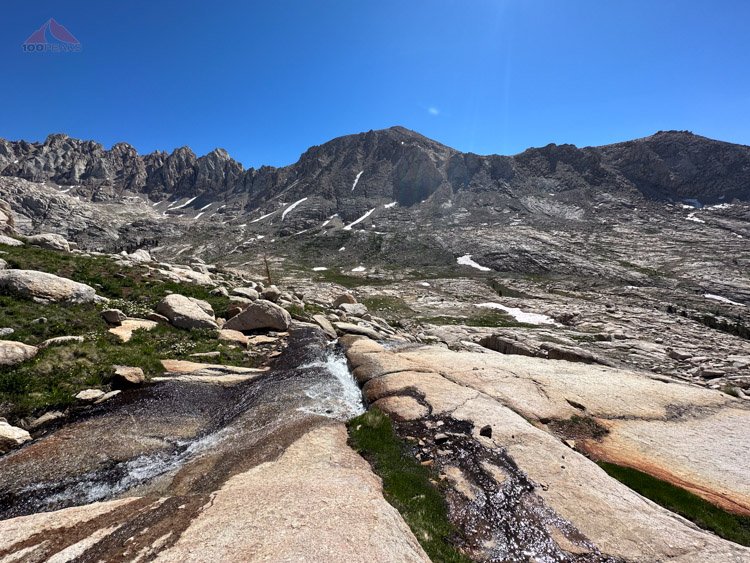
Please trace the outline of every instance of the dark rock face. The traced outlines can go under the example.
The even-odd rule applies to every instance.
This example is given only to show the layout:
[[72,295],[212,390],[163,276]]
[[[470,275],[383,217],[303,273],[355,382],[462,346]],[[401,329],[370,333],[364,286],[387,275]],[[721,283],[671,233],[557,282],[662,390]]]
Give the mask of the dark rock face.
[[253,209],[282,194],[287,201],[314,195],[325,202],[316,209],[320,218],[333,211],[342,213],[345,221],[376,205],[393,201],[408,208],[433,196],[445,198],[464,192],[519,197],[547,192],[584,194],[593,191],[641,194],[649,199],[668,200],[697,199],[704,203],[750,199],[750,147],[715,141],[684,132],[660,132],[650,137],[602,147],[580,149],[572,145],[553,145],[529,150],[512,157],[461,153],[401,127],[341,137],[306,151],[297,163],[283,168],[245,169],[221,148],[199,158],[186,146],[171,153],[157,152],[141,156],[129,144],[119,143],[108,150],[98,143],[73,139],[61,134],[50,135],[43,144],[0,140],[0,175],[23,178],[35,182],[50,181],[60,185],[84,186],[93,199],[105,200],[117,197],[125,190],[149,195],[153,200],[169,197],[223,196],[243,199],[240,208]]

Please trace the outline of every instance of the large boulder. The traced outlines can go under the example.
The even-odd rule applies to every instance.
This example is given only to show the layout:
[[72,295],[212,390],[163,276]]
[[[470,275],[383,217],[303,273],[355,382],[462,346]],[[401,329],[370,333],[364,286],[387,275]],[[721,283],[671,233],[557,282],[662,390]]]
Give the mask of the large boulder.
[[65,238],[60,235],[51,233],[44,233],[26,237],[26,242],[29,244],[34,245],[53,250],[69,252],[70,250],[70,243]]
[[263,300],[258,300],[249,306],[238,315],[228,320],[224,328],[230,330],[247,331],[261,329],[267,329],[283,331],[287,330],[291,323],[291,316],[285,309],[273,303]]
[[190,329],[217,329],[218,327],[210,305],[204,301],[177,294],[172,294],[164,298],[156,307],[156,311],[168,318],[171,324],[177,328]]
[[32,358],[38,353],[38,347],[28,345],[14,341],[0,340],[0,366],[12,366]]
[[344,304],[353,304],[357,303],[356,299],[349,293],[345,293],[339,295],[334,299],[332,304],[333,308],[337,308]]
[[358,303],[343,303],[337,307],[338,309],[344,311],[348,316],[352,316],[361,317],[368,313],[368,309],[364,304]]
[[24,246],[23,242],[15,238],[8,236],[0,234],[0,245],[12,246],[16,247],[20,246]]
[[103,297],[97,296],[95,290],[90,286],[51,274],[32,270],[0,270],[0,294],[19,296],[43,303],[57,302],[84,303],[106,301]]
[[17,447],[26,442],[31,440],[31,436],[27,431],[9,424],[5,420],[0,420],[0,453],[4,453],[12,448]]
[[232,295],[237,296],[248,299],[252,301],[259,299],[259,293],[255,289],[248,287],[238,287],[231,290]]

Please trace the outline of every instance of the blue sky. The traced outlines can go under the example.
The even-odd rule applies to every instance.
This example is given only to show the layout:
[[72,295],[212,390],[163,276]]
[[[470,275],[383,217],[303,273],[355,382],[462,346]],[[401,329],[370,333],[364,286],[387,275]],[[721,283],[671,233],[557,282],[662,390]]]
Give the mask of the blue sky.
[[[52,131],[100,141],[107,147],[120,140],[129,142],[142,152],[188,145],[201,155],[220,145],[246,166],[290,164],[307,148],[341,135],[400,124],[465,152],[512,154],[551,142],[596,145],[643,136],[664,129],[686,129],[711,137],[750,145],[750,2],[672,0],[612,2],[596,0],[281,0],[270,2],[163,0],[115,2],[39,0],[5,3],[0,24],[0,51],[4,65],[0,85],[0,138],[42,140]],[[82,43],[81,53],[33,54],[22,52],[21,43],[52,16]]]

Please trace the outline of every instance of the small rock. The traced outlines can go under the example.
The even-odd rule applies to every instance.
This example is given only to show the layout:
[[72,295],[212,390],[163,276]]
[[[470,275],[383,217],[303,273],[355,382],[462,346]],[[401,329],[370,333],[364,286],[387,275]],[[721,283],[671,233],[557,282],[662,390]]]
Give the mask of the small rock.
[[0,453],[5,453],[11,449],[19,446],[26,442],[32,440],[30,435],[26,430],[11,425],[4,421],[0,421]]
[[7,327],[9,328],[0,328],[0,337],[3,337],[8,336],[14,333],[16,331],[12,328]]
[[442,433],[439,433],[435,435],[435,443],[439,445],[442,444],[446,443],[449,439],[449,438],[446,434]]
[[169,320],[166,316],[158,314],[158,313],[153,312],[146,315],[146,319],[155,322],[165,324],[169,324]]
[[374,340],[382,340],[383,336],[373,329],[355,324],[343,322],[335,322],[334,325],[337,331],[349,334],[356,334],[369,337]]
[[65,416],[62,412],[58,411],[52,411],[46,413],[32,421],[29,426],[32,430],[54,421],[64,417]]
[[102,318],[108,323],[114,325],[118,325],[128,318],[121,310],[117,309],[106,309],[101,312]]
[[98,404],[102,403],[116,396],[122,392],[119,390],[114,390],[103,394],[102,396],[95,400],[93,404],[97,405]]
[[190,357],[199,358],[215,358],[220,356],[222,352],[218,351],[208,351],[210,352],[194,353],[190,354]]
[[82,391],[75,395],[75,398],[83,402],[93,402],[99,399],[105,395],[105,392],[99,389],[87,389]]
[[226,287],[220,286],[215,288],[210,291],[210,294],[216,296],[229,297],[229,292]]
[[145,376],[143,370],[139,367],[135,367],[117,365],[113,366],[114,372],[112,379],[112,386],[116,389],[120,389],[139,386],[145,382]]
[[5,260],[1,259],[0,260],[0,270],[3,270],[7,268],[8,264]]
[[243,347],[247,347],[248,343],[248,337],[239,331],[223,328],[225,329],[220,330],[218,336],[219,340],[236,343]]

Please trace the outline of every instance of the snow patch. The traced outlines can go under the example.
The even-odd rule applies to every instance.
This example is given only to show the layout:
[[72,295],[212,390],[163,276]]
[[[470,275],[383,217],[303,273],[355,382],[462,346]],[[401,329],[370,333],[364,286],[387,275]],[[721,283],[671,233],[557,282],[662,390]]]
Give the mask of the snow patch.
[[399,203],[397,202],[391,202],[393,203],[386,204],[385,203],[384,208],[389,209],[394,207]]
[[725,297],[708,293],[703,294],[704,298],[717,301],[728,304],[736,305],[740,306],[744,306],[743,304],[732,300]]
[[202,212],[206,210],[212,205],[213,205],[213,202],[206,205],[199,210],[200,211]]
[[364,171],[360,171],[357,175],[353,183],[351,191],[354,191]]
[[698,223],[705,224],[705,221],[695,216],[695,212],[694,212],[687,214],[686,220],[692,221]]
[[329,269],[326,267],[316,267],[312,268],[312,271],[318,272],[321,271],[326,271]]
[[288,206],[282,213],[281,219],[283,222],[286,216],[286,215],[299,205],[308,199],[309,198],[305,197]]
[[418,284],[424,287],[431,287],[431,284],[427,282],[421,282]]
[[172,210],[176,210],[181,209],[186,207],[190,204],[197,199],[197,196],[190,199],[181,205],[180,205],[176,207],[172,207],[173,204],[168,207],[168,209]]
[[201,212],[199,213],[192,219],[196,220],[200,218],[204,213],[205,212]]
[[363,272],[365,271],[365,267],[361,266],[359,266],[351,270],[353,272]]
[[479,264],[473,260],[471,254],[467,254],[456,259],[459,265],[466,265],[481,271],[491,271],[491,268],[486,267]]
[[543,314],[531,313],[525,312],[518,308],[504,306],[498,303],[489,302],[487,303],[481,303],[476,305],[477,307],[490,309],[501,310],[507,313],[513,317],[519,322],[537,325],[554,325],[557,323],[550,317]]
[[338,251],[341,252],[345,250],[345,247],[341,247]]
[[348,225],[344,227],[344,230],[351,230],[353,226],[357,225],[358,224],[368,218],[375,210],[375,207],[367,212],[361,217]]
[[255,223],[260,221],[274,214],[277,211],[273,211],[260,217],[256,219],[251,221],[251,223]]

